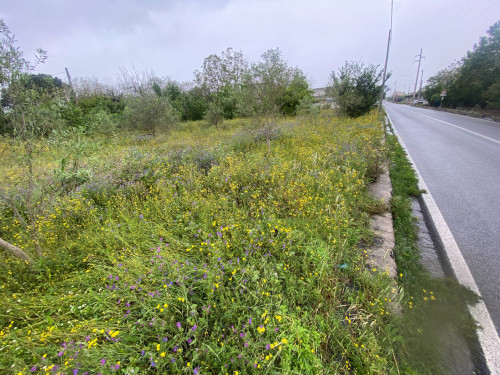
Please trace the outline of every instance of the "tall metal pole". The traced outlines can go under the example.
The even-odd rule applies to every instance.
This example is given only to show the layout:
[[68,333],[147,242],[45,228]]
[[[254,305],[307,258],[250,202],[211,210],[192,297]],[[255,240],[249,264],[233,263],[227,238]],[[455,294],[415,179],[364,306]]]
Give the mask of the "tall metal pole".
[[391,0],[391,26],[389,31],[387,47],[386,52],[386,56],[383,75],[382,86],[379,102],[379,106],[378,110],[380,114],[382,107],[382,103],[384,96],[384,91],[386,79],[387,67],[389,54],[390,46],[392,35],[392,29],[393,9],[393,0]]
[[416,89],[417,87],[419,74],[421,61],[422,57],[422,50],[421,48],[420,55],[416,55],[419,56],[418,64],[417,75],[414,88],[413,97],[413,102],[415,99]]

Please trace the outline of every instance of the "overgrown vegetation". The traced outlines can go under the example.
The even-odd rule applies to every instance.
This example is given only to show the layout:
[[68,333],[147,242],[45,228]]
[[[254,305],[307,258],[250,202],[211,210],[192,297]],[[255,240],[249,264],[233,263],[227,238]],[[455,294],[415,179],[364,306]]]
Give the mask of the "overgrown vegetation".
[[[375,116],[348,121],[326,116],[314,121],[285,126],[280,136],[272,140],[272,156],[264,139],[247,134],[245,143],[235,136],[242,128],[207,131],[200,122],[183,131],[174,129],[168,137],[135,138],[133,133],[116,138],[87,136],[102,146],[81,160],[92,170],[92,180],[65,194],[59,194],[45,207],[36,224],[45,254],[28,271],[22,261],[1,254],[1,344],[0,369],[18,372],[38,371],[106,373],[115,372],[221,373],[272,371],[310,373],[389,373],[396,368],[391,349],[396,340],[390,329],[391,316],[385,301],[390,283],[386,276],[374,274],[364,266],[365,253],[356,246],[367,228],[368,214],[360,210],[365,197],[371,160],[364,157],[380,149],[381,131]],[[31,253],[31,239],[4,205],[1,217],[2,236]],[[40,156],[37,168],[45,169],[61,157],[55,149],[48,149]],[[2,172],[13,177],[17,171],[7,168]]]
[[459,61],[455,62],[429,79],[424,91],[424,97],[436,106],[440,101],[440,93],[446,88],[447,94],[443,102],[443,106],[452,107],[475,107],[500,109],[500,56],[498,52],[500,48],[500,21],[498,21],[487,30],[488,35],[481,38],[478,44]]

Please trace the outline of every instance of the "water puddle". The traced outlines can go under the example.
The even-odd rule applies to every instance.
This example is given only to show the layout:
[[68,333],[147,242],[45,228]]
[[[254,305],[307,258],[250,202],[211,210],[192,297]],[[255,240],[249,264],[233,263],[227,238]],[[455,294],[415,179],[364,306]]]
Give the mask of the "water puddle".
[[421,262],[433,277],[441,278],[445,275],[435,246],[429,230],[424,220],[423,212],[422,212],[419,201],[414,197],[412,200],[412,207],[413,215],[418,219],[417,223],[418,229],[418,245],[421,256]]
[[[486,374],[485,370],[479,370],[485,366],[477,359],[482,357],[478,352],[476,348],[477,344],[469,342],[460,332],[444,331],[437,333],[440,335],[439,340],[443,349],[441,355],[444,366],[448,369],[447,373],[451,375],[474,374]],[[433,277],[440,278],[445,277],[445,273],[436,243],[433,239],[432,233],[427,226],[419,201],[413,197],[412,205],[413,215],[417,218],[418,234],[418,244],[421,255],[421,261],[424,266],[430,272]]]

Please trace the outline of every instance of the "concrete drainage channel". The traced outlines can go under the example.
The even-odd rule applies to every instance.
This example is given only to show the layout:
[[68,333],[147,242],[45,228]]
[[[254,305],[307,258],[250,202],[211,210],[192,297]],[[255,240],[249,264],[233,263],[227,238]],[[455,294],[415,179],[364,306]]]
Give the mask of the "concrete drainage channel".
[[[412,202],[413,213],[418,219],[419,248],[422,256],[422,263],[434,277],[443,277],[447,276],[456,278],[459,282],[479,294],[477,287],[449,230],[438,208],[430,194],[425,194]],[[482,329],[478,331],[475,339],[467,339],[458,333],[450,333],[449,337],[443,339],[444,347],[442,355],[443,363],[449,370],[449,374],[500,374],[499,340],[484,303],[480,301],[476,306],[468,306],[473,318],[477,320]],[[416,173],[419,180],[419,188],[428,191],[427,187],[414,163],[397,131],[393,130],[386,119],[387,131],[396,135]]]

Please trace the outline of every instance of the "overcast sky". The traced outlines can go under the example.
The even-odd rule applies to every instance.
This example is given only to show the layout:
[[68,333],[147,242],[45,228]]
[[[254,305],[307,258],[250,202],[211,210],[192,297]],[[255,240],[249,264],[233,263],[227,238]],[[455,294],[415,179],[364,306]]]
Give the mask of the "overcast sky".
[[[151,69],[159,76],[168,76],[178,81],[192,81],[194,70],[200,68],[204,58],[211,54],[219,54],[228,47],[242,51],[251,62],[257,61],[266,49],[279,47],[289,65],[301,68],[306,74],[314,87],[325,87],[331,72],[340,68],[346,60],[360,60],[383,67],[390,24],[391,0],[99,0],[1,0],[0,15],[13,33],[28,57],[38,46],[48,51],[48,61],[39,71],[55,75],[65,80],[64,67],[75,77],[89,76],[98,77],[102,82],[113,83],[120,67]],[[424,80],[463,56],[500,17],[500,0],[394,0],[393,33],[388,69],[393,74],[387,85],[393,90],[397,80],[397,91],[413,89],[417,70],[414,60],[423,47],[422,68],[424,72]]]

